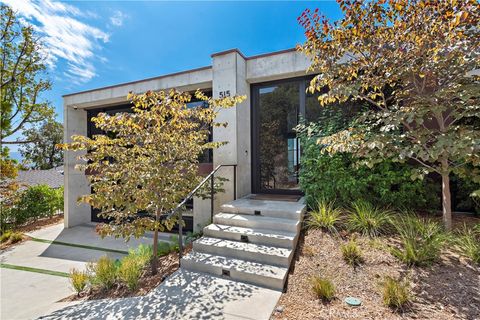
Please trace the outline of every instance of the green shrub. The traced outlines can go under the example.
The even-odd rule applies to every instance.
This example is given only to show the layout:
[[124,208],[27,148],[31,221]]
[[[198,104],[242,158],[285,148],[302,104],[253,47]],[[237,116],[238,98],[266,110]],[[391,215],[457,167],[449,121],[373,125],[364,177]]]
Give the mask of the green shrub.
[[318,298],[324,301],[329,301],[333,299],[335,295],[335,289],[334,285],[329,279],[320,277],[321,276],[315,276],[311,278],[311,286],[313,291]]
[[460,231],[455,239],[455,243],[459,249],[462,254],[469,258],[472,262],[476,264],[480,264],[480,224],[477,224],[474,228],[468,228],[465,224],[461,231]]
[[87,271],[89,272],[92,284],[96,285],[104,289],[110,289],[114,284],[117,277],[118,265],[112,259],[107,256],[103,256],[95,263],[87,263]]
[[[475,183],[470,175],[460,177],[460,176],[453,174],[452,173],[450,182],[452,193],[452,201],[455,205],[454,210],[459,211],[468,212],[472,212],[480,216],[480,193],[477,194],[475,191],[480,190],[480,183]],[[467,172],[472,172],[478,170],[468,165],[463,169]]]
[[331,155],[322,152],[322,146],[317,144],[318,137],[331,134],[342,128],[335,128],[329,131],[324,129],[330,127],[330,119],[326,118],[323,122],[316,123],[300,129],[299,134],[303,148],[299,178],[300,187],[305,194],[307,203],[312,209],[320,198],[329,201],[335,201],[338,206],[346,206],[358,199],[370,202],[382,207],[417,209],[437,209],[441,207],[440,199],[441,189],[430,178],[411,180],[412,170],[415,166],[405,163],[396,163],[389,161],[384,161],[375,165],[371,168],[363,165],[359,166],[355,164],[355,158],[347,153]]
[[200,229],[200,231],[196,232],[190,232],[190,231],[186,233],[186,236],[185,241],[187,244],[191,243],[196,240],[202,237],[203,235],[203,229],[201,225],[199,225]]
[[134,291],[138,287],[138,283],[142,273],[143,265],[142,266],[143,261],[139,257],[141,256],[133,255],[129,255],[121,259],[120,265],[118,269],[118,276],[120,280],[126,284],[130,291]]
[[23,191],[19,192],[15,200],[15,203],[6,210],[2,210],[1,216],[2,230],[3,230],[7,227],[14,228],[36,220],[40,218],[50,217],[57,213],[58,210],[63,210],[63,188],[57,189],[53,189],[46,185],[38,185],[36,186],[32,186]]
[[3,206],[2,202],[2,207],[0,211],[0,230],[3,234],[9,231],[9,229],[14,228],[15,226],[14,222],[15,222],[14,212],[14,208],[10,206]]
[[134,256],[135,258],[141,266],[142,268],[148,264],[151,260],[153,256],[153,250],[151,245],[148,245],[140,244],[135,250],[131,249],[129,251],[129,256]]
[[8,243],[6,242],[13,244],[18,242],[22,240],[23,239],[23,235],[21,232],[17,232],[10,230],[9,230],[5,232],[0,236],[0,243]]
[[341,210],[335,207],[333,202],[323,201],[319,201],[315,209],[310,212],[310,216],[307,222],[307,227],[314,229],[322,229],[326,231],[333,232],[337,232],[337,227],[341,221]]
[[7,242],[10,238],[12,231],[10,230],[6,231],[0,236],[0,243],[2,243]]
[[401,281],[394,279],[390,277],[386,277],[386,278],[382,285],[382,289],[383,301],[385,305],[391,308],[396,309],[403,309],[411,300],[411,296],[409,288],[409,283],[406,281]]
[[352,239],[345,244],[341,245],[341,249],[343,258],[347,264],[352,265],[350,266],[355,267],[359,265],[363,262],[363,258],[362,253],[356,241]]
[[179,250],[179,243],[178,236],[172,235],[169,242],[159,242],[158,245],[158,256],[163,256],[168,254],[172,252],[178,252]]
[[357,200],[352,204],[352,208],[349,212],[347,219],[347,226],[352,231],[358,232],[366,236],[375,237],[386,233],[390,226],[392,216],[391,211],[379,208],[374,206],[369,202],[362,200]]
[[59,187],[61,188],[54,189],[55,193],[54,199],[52,203],[54,212],[61,211],[63,212],[64,208],[64,186]]
[[70,272],[70,282],[72,286],[77,293],[78,296],[86,287],[88,282],[88,277],[89,279],[88,273],[84,271],[80,271],[76,269],[72,269]]
[[391,248],[392,254],[409,266],[419,266],[428,265],[435,261],[439,258],[442,248],[448,237],[439,223],[426,219],[420,218],[414,215],[407,214],[393,221],[396,230],[400,237],[401,243],[401,248]]

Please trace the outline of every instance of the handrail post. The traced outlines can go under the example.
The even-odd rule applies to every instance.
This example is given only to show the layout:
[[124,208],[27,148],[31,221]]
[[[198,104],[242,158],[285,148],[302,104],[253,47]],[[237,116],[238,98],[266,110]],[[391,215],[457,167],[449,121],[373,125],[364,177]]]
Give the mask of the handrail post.
[[183,222],[182,213],[180,209],[179,215],[178,228],[179,236],[178,234],[179,256],[179,265],[182,258],[183,252],[183,246],[182,233],[183,225],[182,227]]
[[211,208],[211,221],[213,224],[214,207],[214,174],[212,174],[211,177],[211,188],[210,192]]

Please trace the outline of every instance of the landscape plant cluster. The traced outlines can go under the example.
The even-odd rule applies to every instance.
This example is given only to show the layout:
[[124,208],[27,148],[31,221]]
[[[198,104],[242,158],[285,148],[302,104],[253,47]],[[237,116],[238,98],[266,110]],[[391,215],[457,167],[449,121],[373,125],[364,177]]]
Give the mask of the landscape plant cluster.
[[[399,213],[373,205],[365,200],[358,200],[354,202],[347,208],[338,207],[332,202],[321,200],[310,213],[307,223],[308,229],[319,229],[346,240],[340,248],[344,261],[355,269],[365,261],[359,244],[357,240],[358,236],[374,239],[384,238],[385,250],[391,254],[408,268],[427,267],[440,260],[442,251],[449,249],[465,257],[472,266],[480,266],[480,222],[472,226],[465,225],[456,231],[448,232],[440,222],[408,212]],[[385,305],[396,310],[404,310],[414,299],[411,289],[410,281],[405,276],[397,279],[389,276],[381,280],[379,292],[382,296]],[[335,284],[327,277],[314,276],[310,280],[312,289],[316,296],[326,302],[335,298]]]
[[[131,249],[128,254],[119,260],[115,260],[107,256],[103,256],[96,261],[88,263],[85,271],[80,271],[76,269],[72,269],[70,273],[70,281],[73,288],[79,295],[90,290],[99,290],[105,292],[117,287],[126,287],[129,292],[133,292],[138,288],[142,276],[149,272],[148,267],[153,259],[153,250],[151,245],[140,245],[135,250]],[[178,251],[178,238],[171,237],[171,242],[160,242],[159,256],[163,256]]]

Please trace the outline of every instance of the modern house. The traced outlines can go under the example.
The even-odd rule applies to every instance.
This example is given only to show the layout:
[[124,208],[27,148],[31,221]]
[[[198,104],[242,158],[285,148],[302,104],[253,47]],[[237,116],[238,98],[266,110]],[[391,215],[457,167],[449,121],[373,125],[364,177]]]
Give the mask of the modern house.
[[[128,92],[142,93],[151,90],[155,91],[173,88],[183,91],[194,92],[197,88],[216,97],[235,95],[246,95],[247,99],[235,108],[223,110],[219,114],[218,121],[229,123],[227,127],[214,128],[212,135],[213,141],[229,141],[227,144],[205,156],[201,167],[203,172],[207,173],[220,164],[233,164],[237,167],[222,167],[217,174],[230,180],[224,186],[225,192],[215,197],[214,211],[218,212],[222,204],[249,194],[299,194],[297,173],[299,164],[300,146],[293,129],[301,118],[313,119],[318,105],[316,97],[306,93],[305,89],[310,79],[306,70],[310,64],[308,58],[294,49],[247,57],[237,49],[211,54],[212,62],[211,66],[204,67],[137,81],[70,94],[64,96],[64,115],[65,141],[70,142],[72,135],[92,135],[99,131],[89,120],[99,112],[115,113],[121,111],[127,111],[130,107],[126,99]],[[75,169],[78,154],[68,151],[65,157],[65,228],[98,220],[95,211],[85,204],[77,204],[78,196],[90,193],[90,189],[84,173]],[[193,204],[193,214],[190,218],[190,224],[197,230],[211,221],[210,201],[194,197]],[[232,182],[235,169],[236,171],[236,186]]]

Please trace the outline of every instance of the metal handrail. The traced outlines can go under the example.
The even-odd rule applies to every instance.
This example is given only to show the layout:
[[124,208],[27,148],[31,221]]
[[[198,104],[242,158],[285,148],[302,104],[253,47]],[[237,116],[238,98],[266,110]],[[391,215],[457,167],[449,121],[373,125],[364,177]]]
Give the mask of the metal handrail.
[[220,168],[225,167],[234,167],[233,186],[233,191],[234,201],[236,198],[236,172],[237,164],[220,164],[204,178],[184,199],[167,215],[166,219],[172,218],[175,214],[179,214],[178,228],[179,256],[181,260],[183,251],[182,230],[182,211],[181,209],[185,206],[187,202],[193,198],[193,197],[204,184],[209,180],[211,180],[211,188],[210,192],[211,200],[211,216],[213,220],[214,206],[214,175]]

